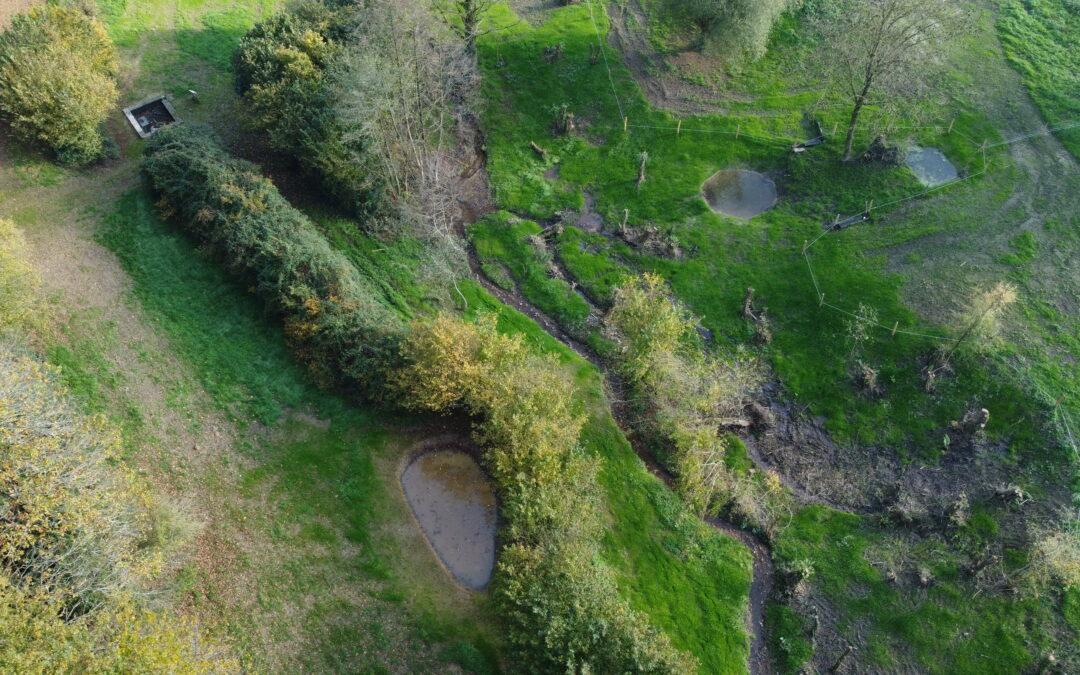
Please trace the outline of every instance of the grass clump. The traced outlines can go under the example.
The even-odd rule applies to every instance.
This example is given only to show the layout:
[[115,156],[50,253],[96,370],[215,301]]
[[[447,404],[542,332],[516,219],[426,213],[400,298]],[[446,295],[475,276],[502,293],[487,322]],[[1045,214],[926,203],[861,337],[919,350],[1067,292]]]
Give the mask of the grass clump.
[[574,279],[580,280],[582,291],[600,306],[609,307],[613,301],[615,289],[631,274],[627,267],[618,261],[617,257],[627,252],[628,247],[621,248],[603,235],[588,233],[574,227],[565,227],[559,236],[557,246],[558,253],[566,269]]
[[[565,280],[553,275],[552,253],[543,229],[534,222],[517,218],[507,212],[497,212],[469,227],[469,234],[481,262],[494,270],[500,264],[517,283],[521,292],[531,303],[554,319],[570,333],[580,337],[586,336],[589,329],[587,322],[590,312],[588,304]],[[500,275],[495,271],[493,280],[500,279]]]
[[809,661],[813,654],[813,646],[806,637],[807,629],[806,621],[788,606],[772,602],[766,609],[766,620],[769,632],[769,646],[782,673],[797,673]]

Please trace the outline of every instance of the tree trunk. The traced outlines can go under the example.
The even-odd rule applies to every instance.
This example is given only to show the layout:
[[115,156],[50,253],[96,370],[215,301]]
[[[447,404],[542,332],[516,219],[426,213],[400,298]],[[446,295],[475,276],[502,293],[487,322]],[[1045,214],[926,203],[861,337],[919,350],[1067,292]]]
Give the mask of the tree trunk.
[[854,135],[860,113],[863,106],[863,98],[857,98],[851,114],[851,115],[846,135],[845,146],[843,161],[850,161],[852,157]]
[[466,53],[471,56],[475,56],[476,52],[476,44],[478,35],[480,16],[482,9],[478,4],[477,0],[462,0],[460,5],[463,30],[466,46]]
[[864,84],[861,91],[856,96],[847,131],[843,161],[851,161],[854,135],[860,114],[873,81],[873,73],[871,67],[867,66]]

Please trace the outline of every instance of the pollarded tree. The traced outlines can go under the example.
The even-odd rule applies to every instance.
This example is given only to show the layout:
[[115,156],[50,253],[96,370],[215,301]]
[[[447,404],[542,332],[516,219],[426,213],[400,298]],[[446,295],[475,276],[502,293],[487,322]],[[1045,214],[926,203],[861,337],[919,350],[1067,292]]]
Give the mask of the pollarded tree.
[[64,163],[85,164],[101,157],[104,141],[99,128],[111,109],[116,106],[118,94],[115,78],[118,66],[115,50],[100,22],[76,8],[42,5],[16,16],[8,30],[0,34],[0,113],[19,137],[28,142],[45,144]]
[[963,12],[953,0],[839,0],[831,9],[818,15],[816,22],[821,37],[819,51],[813,60],[814,65],[823,69],[828,85],[850,101],[852,107],[846,132],[844,160],[851,160],[855,132],[865,106],[870,104],[911,103],[912,97],[926,91],[937,55],[941,54],[947,42],[961,31]]

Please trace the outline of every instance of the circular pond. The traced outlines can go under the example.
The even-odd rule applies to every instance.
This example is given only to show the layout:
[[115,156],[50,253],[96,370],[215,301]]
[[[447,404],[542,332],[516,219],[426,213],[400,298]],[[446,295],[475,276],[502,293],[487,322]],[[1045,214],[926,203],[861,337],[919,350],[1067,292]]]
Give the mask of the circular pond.
[[722,170],[710,177],[702,186],[703,197],[715,212],[742,219],[749,219],[771,208],[777,202],[777,191],[775,183],[765,175],[754,171],[744,170]]
[[914,145],[905,156],[905,163],[923,185],[933,187],[958,179],[958,173],[955,167],[938,148],[924,148]]
[[423,454],[413,460],[400,476],[403,492],[428,542],[443,564],[462,585],[472,589],[482,589],[490,581],[495,559],[496,502],[492,489],[477,463],[466,453],[454,450],[442,450]]

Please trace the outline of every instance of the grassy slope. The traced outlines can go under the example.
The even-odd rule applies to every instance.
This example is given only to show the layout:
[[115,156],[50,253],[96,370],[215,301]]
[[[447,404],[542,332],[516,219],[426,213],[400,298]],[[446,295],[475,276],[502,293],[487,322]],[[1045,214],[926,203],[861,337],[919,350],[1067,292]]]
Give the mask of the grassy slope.
[[[273,557],[240,558],[233,572],[238,578],[257,575],[257,606],[223,600],[229,589],[198,578],[204,573],[193,566],[180,574],[188,599],[219,619],[258,669],[265,644],[248,630],[254,612],[272,635],[297,623],[287,614],[299,611],[303,643],[310,647],[271,665],[320,671],[390,666],[431,667],[430,655],[421,648],[412,656],[397,643],[421,639],[434,643],[448,660],[486,653],[478,665],[493,667],[493,648],[470,622],[452,621],[434,614],[402,625],[401,606],[406,596],[440,592],[440,587],[406,583],[393,541],[380,540],[378,521],[400,517],[388,493],[395,475],[379,475],[374,465],[379,456],[400,451],[398,432],[368,412],[317,389],[286,348],[279,328],[265,317],[253,299],[227,277],[217,264],[204,258],[185,237],[157,218],[146,194],[138,190],[122,197],[97,234],[97,239],[115,253],[132,280],[134,295],[216,403],[243,427],[257,423],[239,449],[246,460],[236,483],[220,485],[221,490],[238,490],[237,521],[220,524],[224,531],[256,529],[273,549]],[[303,410],[328,422],[327,428],[285,415],[290,410]],[[266,501],[254,511],[245,500]]]
[[[601,475],[612,522],[604,542],[605,558],[617,570],[620,589],[635,608],[645,613],[654,624],[669,634],[676,645],[697,655],[705,672],[732,673],[744,670],[749,646],[743,620],[750,582],[750,557],[742,545],[712,531],[687,513],[673,493],[648,473],[611,417],[597,369],[553,339],[528,318],[496,300],[472,282],[462,282],[458,299],[467,302],[466,314],[474,316],[479,312],[496,313],[503,331],[523,334],[538,350],[555,353],[575,374],[584,406],[592,413],[581,437],[584,450],[604,459]],[[325,217],[317,219],[334,244],[362,269],[371,269],[371,240],[346,221]],[[417,298],[423,293],[414,291],[407,295]],[[402,269],[400,265],[390,265],[390,269]],[[401,265],[409,266],[407,255]]]
[[[1054,127],[1080,123],[1080,52],[1077,48],[1077,37],[1080,33],[1080,6],[1069,0],[1041,0],[1037,2],[1022,2],[1018,0],[1007,0],[1001,4],[998,28],[1009,61],[1021,74],[1030,93],[1042,112],[1048,124]],[[1080,159],[1080,127],[1057,133],[1061,141],[1076,157]]]
[[[793,158],[779,145],[706,132],[706,130],[796,136],[802,108],[817,100],[817,92],[755,101],[736,115],[686,118],[677,137],[672,116],[648,107],[614,53],[609,53],[616,89],[632,126],[624,134],[603,61],[590,65],[589,56],[596,39],[587,4],[551,12],[543,25],[513,24],[508,8],[498,7],[494,22],[514,26],[483,41],[481,56],[489,105],[485,119],[497,205],[526,217],[545,218],[564,208],[581,208],[583,189],[591,192],[608,224],[619,222],[628,207],[631,224],[651,223],[671,232],[690,255],[679,261],[652,258],[568,229],[562,238],[578,252],[562,258],[584,288],[602,298],[621,265],[661,271],[721,340],[746,341],[750,331],[739,315],[744,288],[755,286],[779,329],[768,354],[785,385],[798,400],[825,417],[837,436],[913,448],[933,457],[939,450],[940,430],[974,398],[996,412],[995,434],[1007,430],[1014,449],[1030,463],[1057,466],[1062,455],[1046,445],[1036,421],[1041,414],[1026,401],[1019,384],[982,360],[968,359],[933,398],[925,395],[913,364],[936,343],[927,339],[879,336],[870,349],[871,361],[881,369],[888,395],[871,402],[855,395],[845,373],[845,317],[818,311],[800,251],[802,242],[818,235],[821,220],[860,210],[870,197],[879,203],[921,191],[906,170],[840,164],[831,145]],[[804,513],[777,545],[778,558],[812,560],[821,586],[841,608],[848,631],[859,621],[869,621],[874,662],[883,665],[908,662],[936,670],[1006,671],[1030,663],[1046,643],[1058,618],[1039,603],[969,598],[954,555],[937,551],[939,586],[923,598],[895,590],[862,557],[867,547],[886,544],[888,535],[857,519],[814,509]],[[889,228],[868,227],[823,239],[813,250],[815,268],[828,296],[849,310],[859,301],[876,306],[884,321],[928,333],[940,330],[922,323],[900,298],[901,279],[883,272],[882,259],[862,253],[900,242]],[[713,170],[732,165],[776,172],[786,197],[780,207],[746,225],[711,214],[698,196],[698,186]],[[471,233],[491,269],[502,264],[522,289],[554,316],[575,316],[576,300],[567,294],[535,287],[556,285],[522,263],[536,258],[519,225],[496,232],[491,221]],[[935,113],[956,121],[953,135],[934,129],[918,132],[913,140],[942,148],[961,168],[971,173],[983,167],[977,148],[963,137],[998,138],[987,120],[958,101]],[[743,75],[740,84],[758,96],[790,89],[787,73],[793,49],[778,49]],[[1002,181],[974,181],[958,188],[962,197],[1001,204],[1009,194]],[[555,108],[567,103],[584,129],[573,137],[554,137],[551,131]],[[638,193],[635,182],[640,151],[649,152],[649,179]],[[563,57],[551,64],[542,56],[545,47],[562,44]],[[990,168],[1009,170],[1006,157],[991,153]],[[538,159],[528,146],[532,140],[549,150],[547,160]],[[603,32],[607,18],[597,9],[593,17]],[[557,180],[543,175],[556,162],[560,168]],[[911,227],[900,237],[918,237]],[[996,618],[984,625],[981,612]]]

